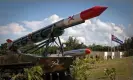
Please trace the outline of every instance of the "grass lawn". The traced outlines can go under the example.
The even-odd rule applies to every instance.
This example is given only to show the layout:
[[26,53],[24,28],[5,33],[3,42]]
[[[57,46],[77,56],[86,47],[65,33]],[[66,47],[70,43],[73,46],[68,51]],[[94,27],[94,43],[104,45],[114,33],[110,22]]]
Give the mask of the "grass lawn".
[[129,57],[125,57],[121,59],[119,58],[111,60],[107,60],[101,61],[98,63],[94,64],[95,66],[95,68],[91,70],[90,79],[88,80],[110,80],[105,76],[104,71],[104,69],[107,68],[115,68],[116,70],[116,80],[133,80],[133,56]]

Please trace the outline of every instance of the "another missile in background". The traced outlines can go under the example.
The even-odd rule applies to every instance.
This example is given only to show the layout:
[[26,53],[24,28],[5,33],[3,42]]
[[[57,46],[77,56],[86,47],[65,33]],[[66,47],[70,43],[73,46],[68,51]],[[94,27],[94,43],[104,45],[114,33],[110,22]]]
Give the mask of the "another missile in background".
[[91,50],[87,48],[88,49],[80,49],[74,50],[66,51],[62,54],[65,56],[75,56],[86,55],[91,53]]

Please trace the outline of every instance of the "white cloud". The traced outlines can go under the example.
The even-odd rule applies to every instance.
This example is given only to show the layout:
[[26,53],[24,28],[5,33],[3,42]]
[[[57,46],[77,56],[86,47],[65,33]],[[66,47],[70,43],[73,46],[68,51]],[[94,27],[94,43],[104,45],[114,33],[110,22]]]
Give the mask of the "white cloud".
[[21,22],[24,23],[26,27],[30,28],[32,31],[35,31],[41,28],[46,27],[46,26],[58,21],[62,19],[63,18],[61,18],[57,15],[55,14],[51,16],[48,18],[43,19],[45,20],[35,21],[25,21]]
[[29,21],[31,22],[27,21],[23,21],[23,22],[25,25],[27,27],[33,30],[37,30],[38,28],[42,27],[41,24],[43,23],[40,21]]
[[51,17],[46,20],[52,21],[52,23],[56,22],[62,19],[62,17],[61,19],[58,15],[54,14],[55,15],[49,16]]
[[[114,23],[108,22],[103,22],[102,20],[95,18],[94,19],[86,20],[85,23],[83,23],[79,25],[74,26],[67,29],[65,29],[65,31],[63,35],[61,37],[61,41],[64,42],[70,37],[68,36],[72,36],[75,37],[81,42],[85,43],[87,45],[93,44],[93,43],[105,45],[106,43],[106,45],[110,45],[111,35],[112,33],[122,40],[124,40],[125,37],[131,36],[132,33],[133,35],[133,28],[130,24],[128,28],[125,28],[122,24],[120,25]],[[5,26],[0,26],[0,34],[8,34],[12,33],[13,35],[16,34],[21,34],[21,36],[29,33],[29,31],[31,32],[31,30],[34,31],[35,31],[43,27],[47,27],[46,26],[58,21],[62,19],[62,18],[55,14],[51,16],[42,20],[38,21],[23,21],[21,22],[25,25],[21,25],[17,23],[12,23]],[[30,30],[28,29],[32,29]],[[19,39],[19,36],[18,37]]]
[[124,40],[124,36],[125,37],[127,36],[123,29],[121,28],[124,26],[120,25],[116,25],[115,23],[105,22],[104,22],[99,19],[94,19],[96,18],[89,20],[88,19],[85,23],[72,27],[71,27],[65,30],[65,34],[64,32],[63,36],[73,36],[75,37],[82,42],[83,42],[88,45],[93,44],[93,43],[105,45],[109,45],[111,44],[110,42],[111,38],[111,34],[113,34],[122,40]]
[[77,41],[78,40],[83,43],[87,42],[86,41],[84,37],[77,37]]
[[127,28],[126,27],[125,31],[129,37],[133,37],[133,25],[131,24],[129,24]]
[[27,30],[23,27],[24,26],[17,24],[19,23],[11,23],[9,24],[5,25],[7,26],[0,26],[0,34],[19,34]]

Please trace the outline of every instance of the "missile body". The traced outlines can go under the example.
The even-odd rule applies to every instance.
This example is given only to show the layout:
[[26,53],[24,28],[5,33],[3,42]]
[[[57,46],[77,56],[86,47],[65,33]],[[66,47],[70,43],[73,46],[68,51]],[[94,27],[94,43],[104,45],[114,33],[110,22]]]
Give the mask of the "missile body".
[[79,56],[89,54],[91,53],[90,49],[79,49],[75,50],[66,51],[62,54],[65,56]]
[[64,29],[69,28],[67,27],[72,27],[72,26],[80,24],[84,22],[85,22],[85,20],[98,16],[105,10],[108,8],[106,7],[100,6],[96,6],[94,7],[93,7],[84,11],[80,12],[80,13],[69,17],[65,19],[63,19],[59,21],[45,27],[34,32],[33,32],[29,35],[24,36],[18,39],[13,41],[13,44],[18,46],[22,45],[20,46],[23,46],[27,44],[29,40],[33,42],[34,43],[39,42],[48,38],[48,36],[52,31],[52,37],[56,37],[62,35],[64,31]]

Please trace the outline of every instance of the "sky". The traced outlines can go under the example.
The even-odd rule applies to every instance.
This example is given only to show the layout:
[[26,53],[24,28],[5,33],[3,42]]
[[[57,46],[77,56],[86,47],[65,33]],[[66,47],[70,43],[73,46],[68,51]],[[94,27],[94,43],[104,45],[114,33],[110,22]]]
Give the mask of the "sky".
[[[65,32],[61,37],[62,42],[64,42],[69,38],[67,37],[72,36],[78,39],[79,41],[89,45],[94,43],[104,45],[110,45],[110,35],[113,34],[117,36],[119,38],[124,41],[124,39],[133,36],[133,22],[132,24],[133,18],[133,4],[132,6],[133,2],[132,0],[11,0],[1,0],[0,3],[0,44],[6,42],[6,39],[10,39],[14,40],[34,31],[35,31],[50,24],[58,21],[74,14],[80,13],[80,12],[84,10],[98,5],[101,6],[106,6],[108,7],[106,11],[105,11],[99,16],[95,18],[87,20],[85,23],[78,25],[72,27],[65,30]],[[115,42],[114,45],[116,44]]]

